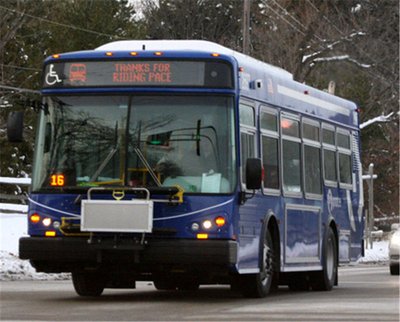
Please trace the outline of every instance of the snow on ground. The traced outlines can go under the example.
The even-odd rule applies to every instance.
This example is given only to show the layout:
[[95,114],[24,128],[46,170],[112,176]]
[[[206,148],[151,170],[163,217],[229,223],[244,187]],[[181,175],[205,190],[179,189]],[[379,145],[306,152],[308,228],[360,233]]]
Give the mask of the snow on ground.
[[33,267],[30,264],[28,260],[22,260],[18,258],[18,242],[20,237],[27,236],[27,214],[9,213],[0,213],[0,280],[43,280],[66,279],[70,278],[70,274],[53,274],[37,273]]
[[[33,280],[66,279],[70,278],[70,274],[51,274],[37,273],[27,260],[22,260],[18,258],[18,241],[20,237],[27,236],[27,221],[26,214],[6,214],[0,212],[0,280]],[[373,244],[373,249],[366,249],[365,253],[365,257],[361,258],[357,263],[371,263],[384,262],[388,261],[388,241],[378,241]]]

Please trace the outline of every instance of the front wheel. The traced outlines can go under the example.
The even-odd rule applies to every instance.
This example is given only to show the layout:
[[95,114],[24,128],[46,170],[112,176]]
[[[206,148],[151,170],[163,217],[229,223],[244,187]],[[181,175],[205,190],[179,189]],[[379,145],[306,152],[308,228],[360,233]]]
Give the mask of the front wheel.
[[105,286],[105,280],[103,274],[95,272],[72,272],[72,279],[73,285],[77,294],[81,296],[99,296],[103,293]]
[[330,291],[335,284],[337,276],[338,268],[338,261],[337,244],[334,232],[330,227],[328,227],[323,246],[323,252],[322,256],[323,264],[323,270],[319,272],[315,272],[312,276],[311,281],[311,286],[313,290],[320,291]]
[[261,252],[261,258],[260,273],[256,274],[247,275],[239,276],[240,280],[240,285],[242,293],[245,297],[256,298],[260,298],[264,297],[270,293],[273,283],[274,275],[274,263],[276,254],[275,254],[271,235],[268,228],[265,233],[263,238],[263,242]]

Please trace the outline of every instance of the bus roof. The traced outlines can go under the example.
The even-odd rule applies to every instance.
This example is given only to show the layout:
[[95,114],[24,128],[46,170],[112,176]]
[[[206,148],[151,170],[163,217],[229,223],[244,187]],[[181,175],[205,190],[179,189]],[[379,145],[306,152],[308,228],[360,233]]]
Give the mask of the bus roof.
[[286,78],[293,79],[292,74],[283,69],[263,62],[218,44],[212,42],[201,40],[125,40],[121,41],[117,41],[106,44],[94,49],[100,51],[140,51],[144,50],[155,51],[187,51],[217,53],[235,57],[238,62],[246,61],[254,66],[268,71],[276,75],[277,73],[282,78]]

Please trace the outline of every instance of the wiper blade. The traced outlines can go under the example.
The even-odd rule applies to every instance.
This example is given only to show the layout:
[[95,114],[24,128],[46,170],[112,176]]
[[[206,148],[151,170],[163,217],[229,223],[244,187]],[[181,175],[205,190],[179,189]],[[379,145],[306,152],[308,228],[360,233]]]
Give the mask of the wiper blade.
[[154,180],[158,187],[161,187],[161,183],[158,178],[157,176],[144,156],[141,151],[140,148],[137,147],[133,149],[137,155],[144,165],[149,172],[153,180]]
[[89,182],[95,182],[100,174],[104,169],[108,163],[118,150],[118,147],[115,147],[111,149],[109,153],[92,176],[89,180]]

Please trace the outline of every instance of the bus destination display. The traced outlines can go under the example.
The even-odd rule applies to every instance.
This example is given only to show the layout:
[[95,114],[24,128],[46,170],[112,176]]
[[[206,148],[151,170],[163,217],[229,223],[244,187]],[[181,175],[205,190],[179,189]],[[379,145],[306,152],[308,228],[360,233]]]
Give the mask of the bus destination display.
[[231,68],[228,64],[221,62],[195,61],[175,61],[92,61],[51,63],[46,65],[43,82],[43,88],[99,87],[104,86],[167,86],[225,88],[232,88],[233,84]]

